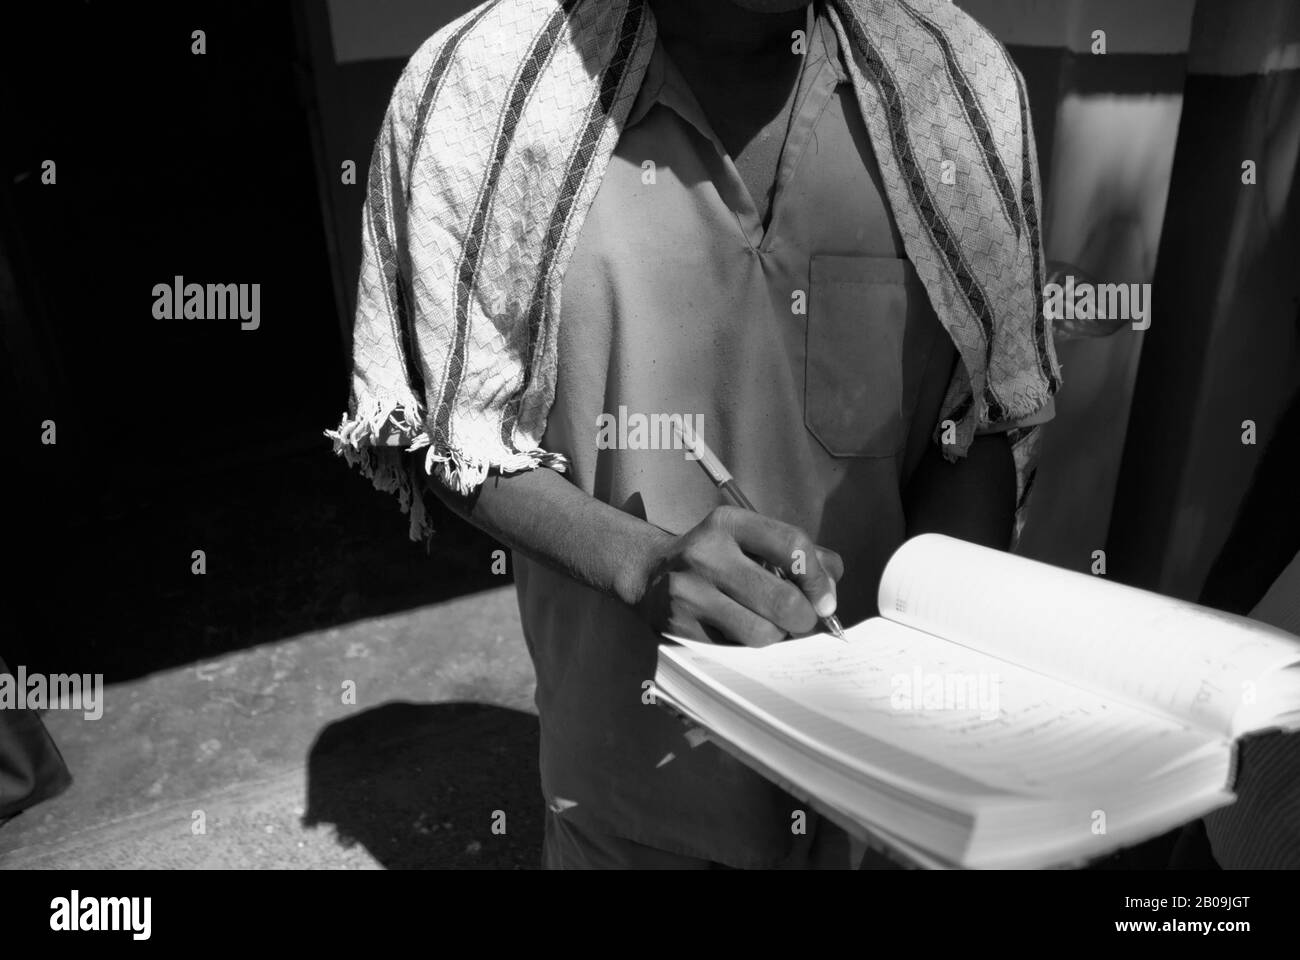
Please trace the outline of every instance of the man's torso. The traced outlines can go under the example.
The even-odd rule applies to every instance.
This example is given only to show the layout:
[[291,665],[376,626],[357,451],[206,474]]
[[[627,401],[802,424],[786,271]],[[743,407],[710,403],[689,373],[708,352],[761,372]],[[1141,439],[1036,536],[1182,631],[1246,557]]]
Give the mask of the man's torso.
[[[884,194],[869,140],[828,23],[819,18],[792,102],[767,223],[746,184],[679,73],[659,48],[591,208],[563,282],[556,393],[542,445],[569,457],[572,481],[588,493],[674,533],[686,533],[720,500],[699,465],[661,443],[665,416],[690,418],[762,512],[799,526],[846,560],[839,609],[846,625],[874,613],[875,584],[890,553],[904,538],[901,486],[930,439],[957,356],[904,252]],[[692,749],[679,722],[642,696],[654,672],[658,637],[627,608],[517,555],[516,576],[526,637],[537,669],[544,791],[550,804],[584,825],[656,847],[744,867],[798,860],[804,841],[791,831],[794,800],[709,743]],[[613,449],[597,444],[601,417],[615,425]]]

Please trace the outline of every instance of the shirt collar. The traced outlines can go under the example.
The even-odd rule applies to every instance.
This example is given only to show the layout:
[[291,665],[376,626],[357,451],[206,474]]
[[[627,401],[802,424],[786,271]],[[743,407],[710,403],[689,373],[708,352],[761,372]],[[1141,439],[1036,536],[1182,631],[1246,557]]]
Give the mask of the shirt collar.
[[[697,101],[660,40],[656,38],[654,49],[640,88],[631,108],[626,123],[629,128],[639,123],[656,103],[663,104],[699,126],[697,115],[702,114]],[[824,63],[828,64],[837,83],[849,82],[850,78],[842,62],[838,39],[819,2],[808,3],[805,32],[807,47],[805,69],[810,75]]]
[[699,109],[694,96],[660,39],[656,38],[655,45],[640,89],[628,117],[627,126],[631,127],[642,120],[648,111],[658,102],[691,119]]
[[844,62],[838,37],[829,17],[823,13],[817,16],[813,31],[817,40],[813,47],[818,50],[820,59],[829,65],[837,83],[850,83],[851,79]]

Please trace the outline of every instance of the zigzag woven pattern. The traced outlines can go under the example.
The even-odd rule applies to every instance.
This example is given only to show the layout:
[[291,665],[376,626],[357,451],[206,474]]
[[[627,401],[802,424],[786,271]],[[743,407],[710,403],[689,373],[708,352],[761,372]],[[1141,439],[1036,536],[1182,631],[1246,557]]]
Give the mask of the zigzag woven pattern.
[[[643,0],[491,0],[441,30],[421,46],[399,77],[372,155],[363,214],[363,258],[354,331],[352,392],[348,411],[331,435],[336,449],[410,510],[413,538],[430,534],[421,500],[425,471],[457,491],[470,492],[494,469],[510,472],[542,466],[564,469],[564,458],[539,448],[554,394],[561,279],[648,64],[655,40],[654,18]],[[1037,174],[1022,82],[1000,44],[946,0],[832,0],[829,11],[841,42],[904,245],[964,363],[945,400],[943,417],[956,420],[958,440],[947,452],[961,457],[979,426],[1029,415],[1046,403],[1059,384],[1059,372],[1038,296],[1043,274]],[[1016,457],[1024,491],[1033,458]]]

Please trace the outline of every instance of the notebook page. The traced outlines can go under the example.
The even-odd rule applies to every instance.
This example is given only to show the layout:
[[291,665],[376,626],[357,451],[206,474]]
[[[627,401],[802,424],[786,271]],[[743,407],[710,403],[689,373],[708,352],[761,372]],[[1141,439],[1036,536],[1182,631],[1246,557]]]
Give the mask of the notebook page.
[[1215,742],[1205,734],[1146,712],[878,617],[848,629],[848,644],[823,634],[759,649],[716,646],[687,641],[683,652],[664,647],[665,654],[692,663],[694,669],[709,674],[712,663],[724,666],[712,674],[734,689],[733,674],[746,678],[745,696],[750,706],[773,717],[797,717],[800,730],[820,743],[842,743],[864,735],[929,760],[994,790],[1030,796],[1108,795],[1144,779]]
[[1226,737],[1240,734],[1233,721],[1238,709],[1260,695],[1263,677],[1300,659],[1300,638],[1258,623],[1166,597],[940,535],[930,534],[908,540],[894,555],[883,574],[878,599],[882,616],[1011,660],[1018,664],[1145,704]]

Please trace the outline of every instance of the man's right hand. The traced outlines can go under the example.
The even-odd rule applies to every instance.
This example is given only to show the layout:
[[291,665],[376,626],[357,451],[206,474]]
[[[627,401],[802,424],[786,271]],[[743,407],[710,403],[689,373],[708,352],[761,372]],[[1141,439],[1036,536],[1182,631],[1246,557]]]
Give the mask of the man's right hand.
[[[836,612],[836,583],[844,573],[840,556],[813,543],[810,537],[797,527],[737,507],[719,506],[685,535],[665,538],[650,555],[637,577],[639,588],[633,606],[640,616],[660,632],[702,640],[721,639],[750,646],[763,646],[783,640],[788,635],[815,631],[819,618]],[[783,569],[785,581],[762,566],[763,561]]]

